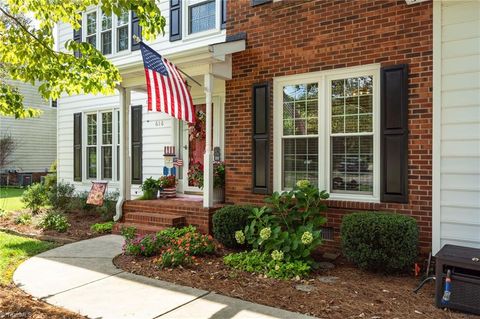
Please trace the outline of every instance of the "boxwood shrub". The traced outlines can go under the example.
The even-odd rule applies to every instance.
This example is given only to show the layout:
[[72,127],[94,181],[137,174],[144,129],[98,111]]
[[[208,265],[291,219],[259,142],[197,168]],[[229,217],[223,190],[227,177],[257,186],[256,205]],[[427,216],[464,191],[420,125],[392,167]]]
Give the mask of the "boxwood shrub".
[[253,208],[252,206],[242,205],[229,205],[223,207],[215,212],[213,216],[213,232],[216,239],[225,246],[231,248],[238,248],[240,247],[235,238],[235,232],[239,230],[244,230],[247,224],[249,215]]
[[347,259],[363,269],[387,273],[392,273],[406,271],[413,265],[417,256],[418,236],[418,227],[415,219],[411,217],[403,215],[391,213],[373,212],[359,212],[347,215],[343,217],[341,228],[341,237],[343,253]]

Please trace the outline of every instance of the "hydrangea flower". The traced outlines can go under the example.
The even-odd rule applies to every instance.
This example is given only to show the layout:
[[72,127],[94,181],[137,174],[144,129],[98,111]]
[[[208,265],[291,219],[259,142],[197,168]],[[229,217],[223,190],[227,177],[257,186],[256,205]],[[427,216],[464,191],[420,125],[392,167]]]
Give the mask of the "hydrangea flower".
[[298,182],[297,180],[296,186],[301,189],[304,189],[309,187],[310,186],[310,182],[307,180],[299,180]]
[[235,232],[235,238],[237,242],[237,243],[242,244],[246,243],[245,242],[245,236],[242,230],[239,230]]
[[284,255],[283,251],[275,250],[271,253],[271,255],[272,259],[277,261],[281,261],[283,259]]
[[306,245],[312,243],[313,239],[313,234],[311,232],[307,231],[305,232],[304,232],[301,238],[301,242]]
[[270,238],[271,234],[271,228],[269,227],[265,227],[267,228],[263,228],[260,232],[260,238],[263,240],[268,240],[266,239]]

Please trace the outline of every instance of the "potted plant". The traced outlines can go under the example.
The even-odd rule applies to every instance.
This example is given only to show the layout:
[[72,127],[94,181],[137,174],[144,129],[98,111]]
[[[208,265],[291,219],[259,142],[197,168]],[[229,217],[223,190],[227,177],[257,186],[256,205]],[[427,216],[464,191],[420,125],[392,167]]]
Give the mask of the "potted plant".
[[176,197],[176,179],[174,175],[169,175],[167,176],[161,176],[158,181],[161,189],[161,196],[164,197],[168,198],[172,198]]
[[[225,171],[225,165],[223,161],[215,161],[213,164],[213,185],[214,191],[213,198],[214,202],[224,202]],[[188,173],[189,183],[192,185],[203,189],[204,185],[204,166],[199,161],[191,166]]]
[[141,186],[141,187],[143,194],[142,199],[151,200],[151,199],[155,199],[157,198],[157,194],[160,187],[159,185],[159,181],[153,178],[154,177],[150,177],[145,180]]

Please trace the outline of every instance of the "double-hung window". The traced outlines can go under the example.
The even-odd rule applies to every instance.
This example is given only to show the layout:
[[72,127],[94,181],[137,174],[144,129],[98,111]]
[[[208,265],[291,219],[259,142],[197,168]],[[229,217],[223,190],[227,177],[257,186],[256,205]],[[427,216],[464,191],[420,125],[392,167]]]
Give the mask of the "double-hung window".
[[130,17],[129,11],[123,11],[117,18],[117,52],[120,52],[128,49],[129,47],[129,15]]
[[320,72],[274,79],[274,117],[275,121],[274,140],[274,189],[279,190],[292,189],[298,180],[308,180],[315,185],[330,192],[333,198],[362,200],[379,200],[379,137],[379,120],[376,114],[379,108],[377,94],[379,94],[379,67],[374,66]]
[[189,34],[198,33],[204,31],[210,30],[216,28],[216,13],[217,9],[215,0],[210,0],[192,4],[188,6],[188,26]]
[[101,34],[101,50],[102,54],[107,55],[112,53],[112,16],[108,15],[103,12],[102,11]]
[[113,163],[113,123],[112,112],[102,112],[102,135],[101,156],[101,160],[102,164],[101,168],[102,176],[102,180],[108,180],[112,179],[112,175],[113,171],[112,167]]
[[100,9],[84,13],[85,41],[95,47],[105,55],[109,55],[122,52],[128,50],[130,47],[130,11],[124,11],[118,16],[112,13],[111,14],[107,14]]
[[87,179],[96,179],[97,175],[97,113],[93,114],[87,114],[87,137],[86,156],[87,158],[86,163]]
[[86,42],[90,44],[95,47],[97,47],[97,30],[98,32],[97,23],[97,11],[93,11],[86,14]]
[[86,165],[85,166],[87,179],[93,179],[110,180],[119,179],[119,145],[120,141],[119,130],[119,114],[118,110],[107,110],[103,111],[97,111],[93,113],[88,113],[85,115],[86,121],[86,138],[87,142],[85,148]]

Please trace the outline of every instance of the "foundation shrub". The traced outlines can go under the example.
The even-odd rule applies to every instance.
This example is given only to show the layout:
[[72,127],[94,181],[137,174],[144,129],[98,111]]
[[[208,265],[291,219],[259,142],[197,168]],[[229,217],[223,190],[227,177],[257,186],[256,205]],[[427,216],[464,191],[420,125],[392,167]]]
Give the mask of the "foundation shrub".
[[48,201],[45,188],[41,183],[37,183],[27,187],[27,188],[22,195],[21,201],[25,204],[25,207],[31,210],[32,214],[37,214],[40,210],[40,208],[46,205]]
[[245,244],[239,244],[235,237],[235,231],[244,230],[249,220],[249,217],[254,207],[253,206],[237,205],[229,205],[223,207],[215,212],[212,219],[213,223],[213,233],[215,238],[226,247],[231,248],[236,248],[245,247]]
[[363,269],[387,273],[392,273],[401,272],[409,270],[415,261],[417,256],[418,238],[419,234],[417,224],[414,218],[408,216],[392,213],[370,212],[360,212],[347,215],[343,217],[341,227],[341,238],[343,254],[347,259]]
[[48,202],[55,210],[64,212],[69,208],[71,201],[75,194],[75,188],[73,184],[60,182],[60,183],[52,185],[46,193],[48,198]]

